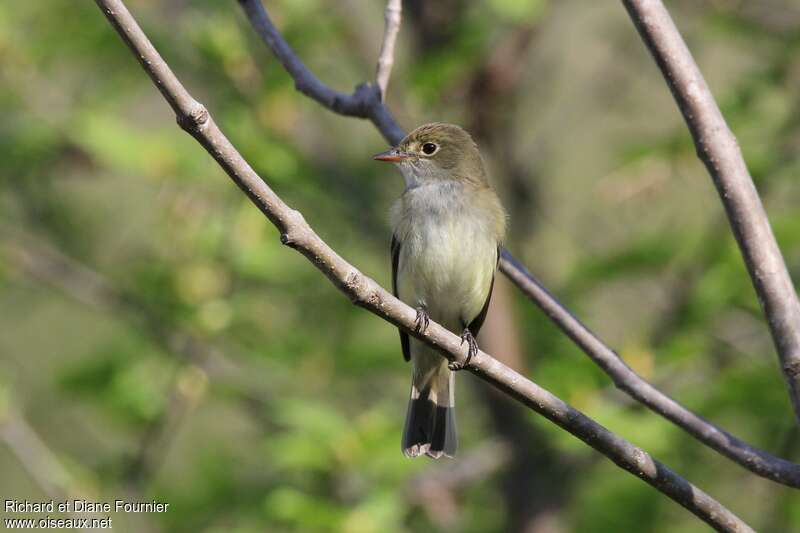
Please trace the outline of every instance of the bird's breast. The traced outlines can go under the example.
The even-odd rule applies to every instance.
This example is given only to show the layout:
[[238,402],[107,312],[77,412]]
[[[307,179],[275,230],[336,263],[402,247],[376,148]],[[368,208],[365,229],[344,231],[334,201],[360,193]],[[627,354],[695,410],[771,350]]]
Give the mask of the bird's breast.
[[468,323],[479,314],[487,298],[496,264],[497,243],[491,225],[491,216],[472,204],[468,195],[450,191],[446,194],[437,194],[444,191],[424,191],[428,194],[406,200],[405,211],[399,219],[395,230],[402,242],[398,267],[398,296],[412,306],[425,305],[433,319],[442,322],[451,329],[463,327],[459,322]]

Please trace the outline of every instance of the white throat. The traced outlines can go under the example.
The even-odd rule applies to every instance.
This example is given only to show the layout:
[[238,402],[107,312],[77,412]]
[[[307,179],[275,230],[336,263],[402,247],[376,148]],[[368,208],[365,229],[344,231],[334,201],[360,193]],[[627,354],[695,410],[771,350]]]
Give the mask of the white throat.
[[400,170],[405,182],[406,190],[416,188],[419,184],[417,177],[418,169],[410,164],[397,164]]

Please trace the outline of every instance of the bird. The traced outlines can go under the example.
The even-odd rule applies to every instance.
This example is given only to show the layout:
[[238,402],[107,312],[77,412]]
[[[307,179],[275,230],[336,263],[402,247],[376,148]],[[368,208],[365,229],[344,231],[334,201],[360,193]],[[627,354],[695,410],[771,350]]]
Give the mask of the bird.
[[464,363],[449,362],[428,345],[400,330],[401,347],[404,358],[412,363],[412,383],[401,445],[405,457],[454,457],[458,446],[454,405],[454,373],[466,366],[479,349],[476,338],[487,314],[507,221],[506,212],[489,181],[479,149],[468,132],[456,125],[438,122],[419,126],[392,148],[374,156],[375,160],[395,163],[405,180],[405,190],[390,210],[393,233],[391,242],[392,286],[394,295],[416,310],[415,331],[424,333],[431,319],[459,336],[468,344],[468,355]]

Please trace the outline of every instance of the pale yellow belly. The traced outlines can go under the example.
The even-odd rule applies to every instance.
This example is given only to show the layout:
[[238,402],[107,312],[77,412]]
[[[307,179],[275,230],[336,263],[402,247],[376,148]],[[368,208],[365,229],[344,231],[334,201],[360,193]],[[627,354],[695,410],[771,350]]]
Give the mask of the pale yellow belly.
[[409,234],[402,244],[398,268],[398,297],[413,307],[425,306],[431,319],[458,333],[480,313],[488,296],[496,264],[497,243],[481,226],[470,221],[450,221],[446,223],[417,228]]

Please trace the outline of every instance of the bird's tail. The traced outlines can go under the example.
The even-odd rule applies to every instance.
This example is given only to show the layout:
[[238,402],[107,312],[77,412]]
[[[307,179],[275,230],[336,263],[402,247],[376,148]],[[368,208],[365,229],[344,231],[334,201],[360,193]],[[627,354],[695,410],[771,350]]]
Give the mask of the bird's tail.
[[436,365],[427,372],[415,368],[402,441],[403,454],[409,457],[415,457],[425,455],[434,458],[443,456],[454,457],[457,447],[457,440],[454,407],[454,373],[447,368],[447,361],[437,354],[429,354],[436,358]]

